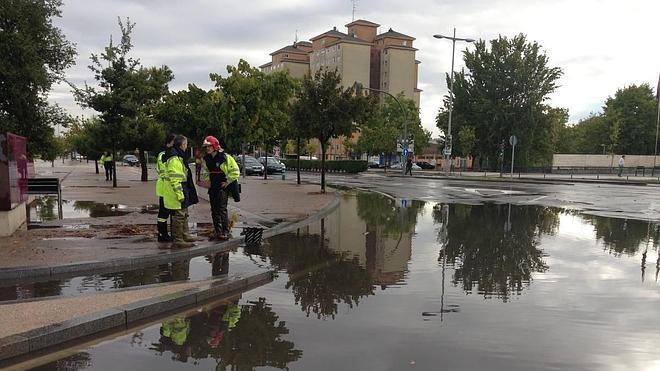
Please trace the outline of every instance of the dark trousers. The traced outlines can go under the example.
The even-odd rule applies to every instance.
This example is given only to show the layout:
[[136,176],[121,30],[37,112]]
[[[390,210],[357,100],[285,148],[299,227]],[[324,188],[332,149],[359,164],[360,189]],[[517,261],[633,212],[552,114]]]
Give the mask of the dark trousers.
[[406,167],[406,170],[404,175],[409,173],[412,177],[412,167]]
[[163,197],[159,197],[159,209],[158,213],[157,220],[160,223],[167,223],[169,218],[172,213],[173,212],[169,209],[165,208]]
[[112,180],[113,176],[112,175],[112,163],[104,163],[104,165],[106,180]]
[[230,230],[229,225],[228,213],[227,209],[229,193],[227,190],[214,190],[209,192],[209,196],[211,207],[211,211],[214,229],[217,234],[228,234]]

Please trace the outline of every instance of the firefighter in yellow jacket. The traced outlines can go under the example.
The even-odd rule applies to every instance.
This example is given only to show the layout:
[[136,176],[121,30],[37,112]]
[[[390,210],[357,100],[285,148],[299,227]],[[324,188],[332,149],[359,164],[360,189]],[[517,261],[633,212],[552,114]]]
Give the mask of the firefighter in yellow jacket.
[[185,136],[179,135],[174,138],[174,144],[172,150],[163,155],[162,160],[165,165],[166,180],[164,178],[163,197],[164,206],[172,213],[172,230],[173,248],[188,248],[193,246],[195,239],[190,236],[188,226],[188,212],[187,208],[199,202],[190,169],[188,165],[189,155],[187,151],[188,145],[188,141]]
[[209,240],[229,240],[230,227],[227,207],[229,195],[233,195],[235,202],[240,200],[237,181],[240,174],[238,165],[232,156],[223,151],[217,138],[211,136],[207,136],[202,145],[206,150],[206,154],[203,159],[202,172],[204,180],[211,182],[208,191],[214,229],[214,233]]
[[164,148],[158,155],[156,161],[157,180],[156,185],[156,194],[159,200],[159,210],[157,218],[158,238],[158,242],[171,242],[172,240],[169,234],[168,221],[171,215],[170,210],[165,207],[163,198],[165,191],[164,191],[167,179],[167,171],[163,158],[167,153],[171,151],[174,144],[175,134],[171,134],[167,136]]

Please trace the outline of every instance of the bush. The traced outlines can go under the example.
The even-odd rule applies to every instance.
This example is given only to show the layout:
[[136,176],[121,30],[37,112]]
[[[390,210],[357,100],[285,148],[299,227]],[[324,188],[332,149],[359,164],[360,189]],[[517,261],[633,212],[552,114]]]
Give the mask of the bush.
[[[332,161],[325,161],[326,171],[331,172],[336,172],[357,173],[365,171],[368,169],[368,162],[360,160],[332,160]],[[300,160],[300,169],[308,171],[321,171],[321,160]],[[297,160],[293,159],[280,160],[285,164],[287,169],[297,169]]]

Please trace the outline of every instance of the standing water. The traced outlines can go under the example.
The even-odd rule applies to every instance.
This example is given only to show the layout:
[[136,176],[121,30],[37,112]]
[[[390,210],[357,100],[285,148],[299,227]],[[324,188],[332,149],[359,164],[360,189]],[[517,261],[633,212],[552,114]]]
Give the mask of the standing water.
[[536,206],[436,204],[415,201],[402,208],[387,198],[369,192],[344,196],[338,210],[321,222],[295,232],[270,238],[259,251],[242,251],[253,264],[278,270],[275,281],[219,304],[211,304],[94,345],[49,356],[20,366],[47,369],[149,369],[168,370],[245,369],[262,368],[321,370],[481,370],[534,370],[538,369],[601,370],[652,370],[660,368],[660,303],[658,226],[650,222],[591,216],[561,209]]

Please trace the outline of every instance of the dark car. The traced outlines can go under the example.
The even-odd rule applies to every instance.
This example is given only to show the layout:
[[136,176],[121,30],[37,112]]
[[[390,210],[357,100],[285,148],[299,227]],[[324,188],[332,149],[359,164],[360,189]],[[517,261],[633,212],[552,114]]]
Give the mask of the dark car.
[[[264,167],[257,159],[252,156],[245,155],[245,160],[246,165],[245,174],[248,175],[256,175],[254,174],[263,175],[264,173]],[[241,155],[234,156],[234,157],[238,164],[242,172],[243,170],[243,156]]]
[[416,162],[416,166],[417,165],[421,168],[426,170],[430,170],[435,169],[435,166],[432,164],[428,162],[424,161],[419,161],[421,162]]
[[[276,158],[268,157],[267,159],[267,166],[266,166],[268,174],[282,173],[286,171],[286,166],[278,160]],[[258,159],[260,163],[263,164],[266,162],[266,157],[262,157]]]
[[139,165],[139,159],[134,155],[125,155],[122,161],[124,165],[135,166]]

